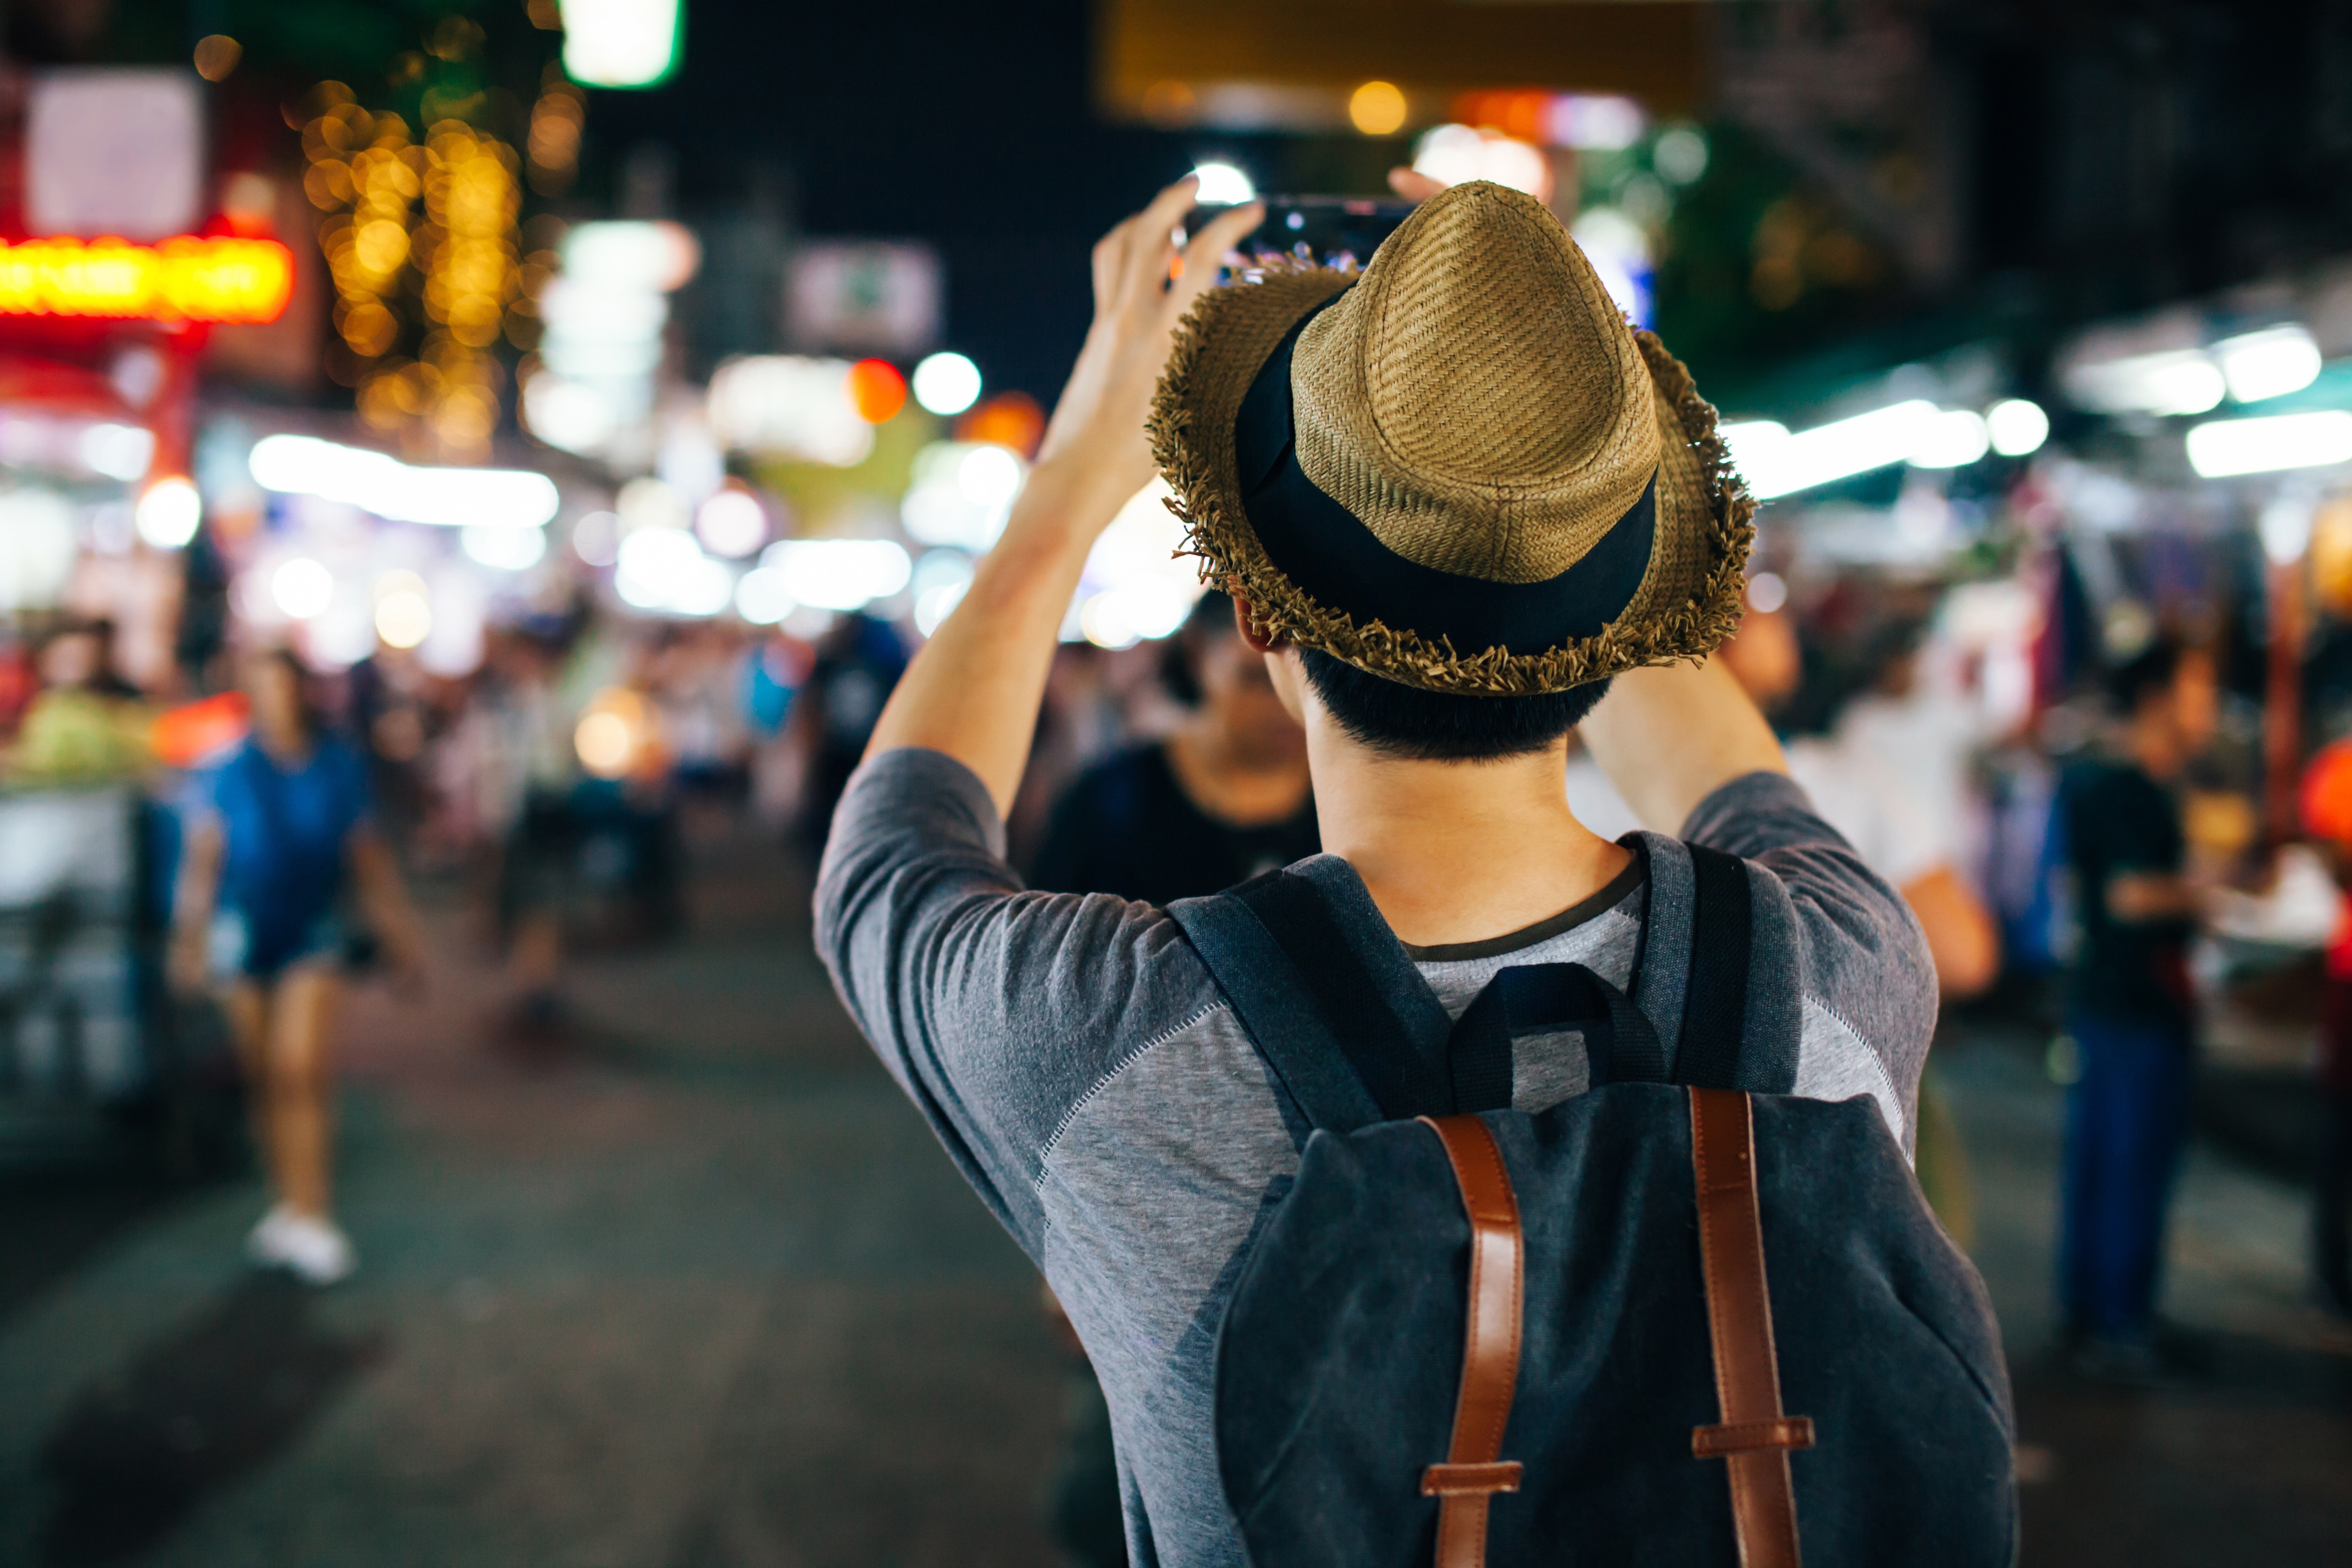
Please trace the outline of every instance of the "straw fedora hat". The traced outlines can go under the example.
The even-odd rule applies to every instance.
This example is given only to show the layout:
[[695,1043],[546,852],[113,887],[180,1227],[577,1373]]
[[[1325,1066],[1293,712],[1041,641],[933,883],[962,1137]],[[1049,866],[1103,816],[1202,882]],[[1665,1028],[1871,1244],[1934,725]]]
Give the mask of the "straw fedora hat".
[[1207,579],[1246,600],[1261,630],[1390,679],[1435,691],[1483,695],[1552,693],[1638,666],[1705,657],[1736,628],[1753,509],[1685,368],[1648,331],[1630,329],[1578,246],[1534,198],[1488,182],[1456,185],[1420,205],[1360,271],[1278,261],[1202,296],[1180,325],[1149,424],[1155,457]]

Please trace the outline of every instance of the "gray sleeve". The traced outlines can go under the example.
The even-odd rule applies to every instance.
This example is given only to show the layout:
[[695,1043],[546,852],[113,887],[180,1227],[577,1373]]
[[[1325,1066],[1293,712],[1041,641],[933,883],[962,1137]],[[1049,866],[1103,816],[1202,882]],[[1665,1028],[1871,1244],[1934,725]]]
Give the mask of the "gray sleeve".
[[986,1202],[1034,1258],[1042,1246],[1043,1219],[1035,1194],[1041,1152],[1085,1095],[1153,1037],[1213,1005],[1217,994],[1203,967],[1163,910],[1104,895],[1028,893],[1003,858],[1003,826],[983,785],[966,767],[940,752],[908,747],[869,759],[852,778],[835,815],[819,877],[815,902],[815,942],[843,999],[864,1034]]
[[1781,933],[1793,950],[1801,1009],[1796,1093],[1835,1100],[1866,1092],[1878,1101],[1898,1140],[1908,1150],[1914,1135],[1918,1082],[1936,1023],[1938,988],[1925,937],[1908,905],[1813,810],[1802,789],[1784,774],[1757,772],[1719,787],[1696,808],[1683,828],[1686,840],[1740,856],[1772,879],[1759,906],[1759,944]]

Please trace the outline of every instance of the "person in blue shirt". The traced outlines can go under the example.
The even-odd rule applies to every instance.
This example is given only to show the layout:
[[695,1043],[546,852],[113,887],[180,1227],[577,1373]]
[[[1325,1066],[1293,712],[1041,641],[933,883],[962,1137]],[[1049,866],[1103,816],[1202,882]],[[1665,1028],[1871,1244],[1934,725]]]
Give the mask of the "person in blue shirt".
[[184,992],[226,981],[226,1005],[255,1099],[255,1125],[278,1202],[248,1237],[248,1254],[261,1266],[286,1268],[312,1284],[333,1284],[355,1268],[354,1249],[331,1216],[331,1037],[341,994],[345,893],[356,898],[395,973],[415,984],[424,974],[421,940],[393,857],[372,822],[364,763],[350,746],[323,730],[305,700],[303,671],[285,649],[248,652],[239,668],[252,718],[249,736],[209,773],[190,825],[175,906],[171,973]]

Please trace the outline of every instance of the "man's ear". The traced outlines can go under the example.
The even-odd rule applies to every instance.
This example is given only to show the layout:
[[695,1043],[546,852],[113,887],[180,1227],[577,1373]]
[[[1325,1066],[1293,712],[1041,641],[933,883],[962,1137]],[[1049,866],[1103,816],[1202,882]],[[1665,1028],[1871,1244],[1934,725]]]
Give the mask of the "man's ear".
[[1233,601],[1237,631],[1246,644],[1254,650],[1262,654],[1273,652],[1282,645],[1281,639],[1263,634],[1254,622],[1249,601],[1234,595]]

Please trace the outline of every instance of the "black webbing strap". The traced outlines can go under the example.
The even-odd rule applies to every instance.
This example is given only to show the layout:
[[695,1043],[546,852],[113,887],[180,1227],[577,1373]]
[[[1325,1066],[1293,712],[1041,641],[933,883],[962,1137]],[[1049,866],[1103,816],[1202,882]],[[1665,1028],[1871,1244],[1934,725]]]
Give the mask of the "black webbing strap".
[[1388,1120],[1454,1113],[1453,1087],[1443,1065],[1426,1058],[1385,998],[1381,987],[1360,960],[1318,890],[1308,879],[1276,870],[1239,885],[1228,895],[1249,907],[1305,980],[1314,1000],[1351,1068]]
[[1168,910],[1226,996],[1260,1054],[1312,1127],[1344,1133],[1384,1120],[1382,1110],[1364,1087],[1318,1006],[1313,987],[1247,903],[1226,893],[1174,901]]
[[1549,963],[1509,967],[1498,971],[1456,1022],[1448,1049],[1457,1108],[1466,1111],[1509,1108],[1513,1086],[1512,1039],[1528,1035],[1577,1030],[1584,1039],[1591,1087],[1618,1081],[1665,1081],[1664,1054],[1651,1022],[1628,995],[1583,964]]
[[1695,904],[1685,1005],[1674,1074],[1675,1082],[1706,1088],[1732,1089],[1743,1087],[1738,1080],[1746,1014],[1752,930],[1750,894],[1745,864],[1738,857],[1696,845],[1688,845],[1695,878]]

